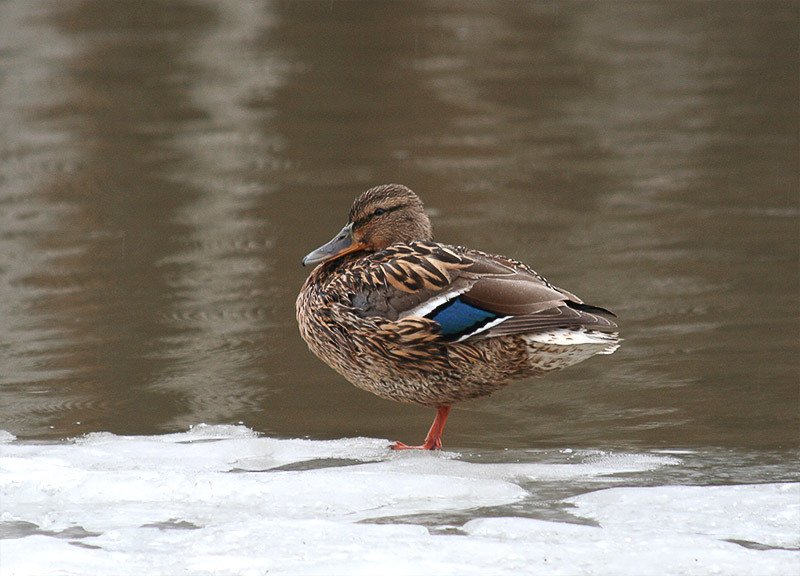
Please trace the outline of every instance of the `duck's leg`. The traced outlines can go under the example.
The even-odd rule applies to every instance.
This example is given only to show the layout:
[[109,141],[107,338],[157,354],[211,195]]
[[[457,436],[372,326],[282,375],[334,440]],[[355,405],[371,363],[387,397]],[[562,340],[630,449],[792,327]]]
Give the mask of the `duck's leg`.
[[408,449],[433,450],[438,449],[442,449],[442,443],[441,439],[443,430],[450,411],[450,406],[439,406],[433,423],[426,437],[423,445],[419,446],[409,446],[397,441],[391,445],[391,449],[395,450]]

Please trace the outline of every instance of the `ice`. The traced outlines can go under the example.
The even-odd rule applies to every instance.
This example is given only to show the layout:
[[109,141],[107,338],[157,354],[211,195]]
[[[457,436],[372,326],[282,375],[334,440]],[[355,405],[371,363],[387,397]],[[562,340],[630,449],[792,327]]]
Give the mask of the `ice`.
[[[628,575],[665,574],[730,575],[800,574],[800,482],[719,486],[622,486],[592,490],[592,482],[612,483],[617,476],[682,465],[674,454],[576,453],[565,462],[475,463],[453,453],[390,452],[387,440],[361,438],[327,441],[263,438],[243,426],[198,426],[184,433],[143,437],[124,437],[101,433],[62,443],[24,443],[0,431],[0,575],[281,574],[601,574]],[[582,483],[587,492],[558,501],[573,516],[574,523],[527,517],[518,513],[552,483]]]

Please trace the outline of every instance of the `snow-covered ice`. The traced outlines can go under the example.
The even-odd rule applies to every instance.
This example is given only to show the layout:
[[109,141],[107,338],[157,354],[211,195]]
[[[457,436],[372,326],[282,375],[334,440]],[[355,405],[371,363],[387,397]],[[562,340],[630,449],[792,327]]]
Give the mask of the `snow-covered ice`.
[[[560,461],[494,463],[468,461],[454,453],[391,452],[387,441],[361,438],[326,441],[263,438],[242,426],[200,426],[180,434],[126,437],[100,433],[61,443],[26,443],[0,432],[0,572],[3,576],[187,574],[460,574],[766,575],[800,574],[800,482],[715,486],[615,486],[615,478],[681,464],[680,454],[578,453]],[[549,504],[563,510],[562,522],[524,512],[553,485],[583,483],[574,495]]]

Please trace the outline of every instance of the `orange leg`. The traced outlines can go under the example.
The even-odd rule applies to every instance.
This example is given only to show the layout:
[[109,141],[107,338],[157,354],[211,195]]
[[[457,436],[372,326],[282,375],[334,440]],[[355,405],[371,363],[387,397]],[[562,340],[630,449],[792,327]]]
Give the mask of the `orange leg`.
[[433,423],[426,437],[423,445],[419,446],[409,446],[397,441],[391,445],[391,449],[395,450],[408,449],[433,450],[438,449],[442,449],[442,441],[441,439],[443,430],[450,411],[450,406],[438,406],[437,413]]

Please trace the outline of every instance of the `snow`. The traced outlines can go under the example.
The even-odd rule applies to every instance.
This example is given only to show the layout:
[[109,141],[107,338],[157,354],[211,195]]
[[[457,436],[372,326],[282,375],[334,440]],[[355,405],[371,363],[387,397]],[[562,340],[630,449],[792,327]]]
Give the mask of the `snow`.
[[[26,443],[0,431],[0,574],[7,576],[139,574],[253,575],[276,574],[609,574],[765,575],[800,574],[800,482],[718,486],[625,486],[622,477],[681,466],[680,454],[576,453],[558,461],[488,463],[468,461],[456,453],[391,452],[385,440],[361,438],[324,441],[263,438],[243,426],[199,426],[180,434],[128,437],[99,433],[60,443]],[[585,487],[551,505],[564,509],[562,522],[525,514],[529,502],[541,502],[548,487],[574,484]]]

